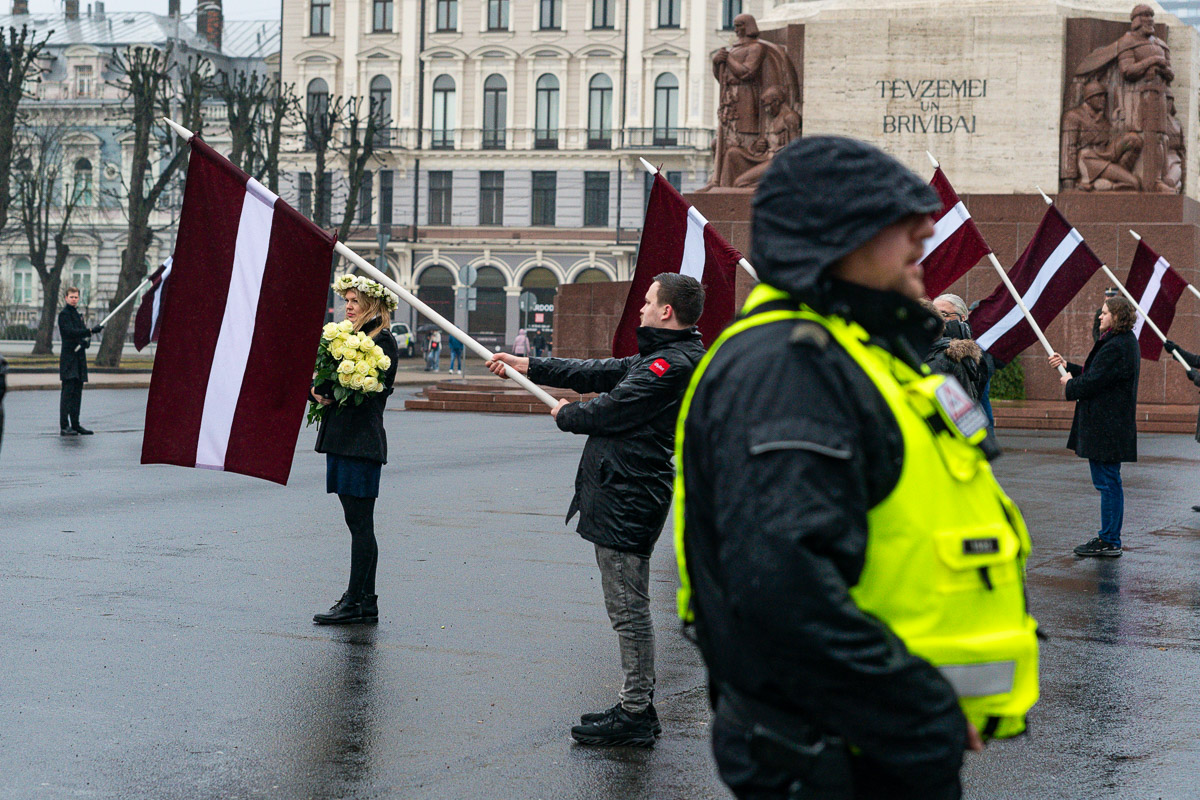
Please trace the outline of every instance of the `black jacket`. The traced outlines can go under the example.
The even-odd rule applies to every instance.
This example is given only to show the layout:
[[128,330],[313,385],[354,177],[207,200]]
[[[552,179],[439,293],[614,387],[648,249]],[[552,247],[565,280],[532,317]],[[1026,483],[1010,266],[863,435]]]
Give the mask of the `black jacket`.
[[[361,458],[387,464],[387,444],[383,421],[383,415],[387,399],[392,393],[398,362],[398,347],[395,339],[389,328],[385,326],[373,339],[391,360],[391,367],[379,378],[386,389],[371,395],[358,406],[350,403],[343,407],[329,406],[320,423],[315,448],[316,452]],[[327,386],[324,392],[318,386],[317,393],[332,396],[332,388]],[[363,327],[369,330],[374,324],[369,323]]]
[[75,306],[65,305],[60,312],[58,321],[61,343],[60,348],[60,380],[80,380],[87,383],[88,377],[86,351],[90,343],[90,332]]
[[1080,457],[1108,463],[1137,461],[1136,405],[1140,367],[1140,350],[1136,336],[1130,330],[1122,333],[1108,334],[1095,343],[1083,366],[1068,364],[1067,369],[1074,377],[1065,386],[1065,399],[1077,401],[1067,446]]
[[[1187,364],[1189,368],[1187,375],[1194,385],[1200,388],[1200,370],[1200,356],[1185,350],[1172,343],[1166,348],[1168,352],[1174,351],[1179,353]],[[1198,417],[1195,439],[1200,443],[1200,417]]]
[[957,379],[972,400],[978,401],[987,380],[986,368],[981,365],[982,351],[976,343],[969,339],[952,339],[944,336],[935,340],[924,360],[934,373],[951,376]]
[[679,406],[691,375],[706,351],[696,328],[681,330],[642,327],[637,330],[639,354],[621,359],[585,360],[549,358],[531,358],[528,376],[534,383],[571,389],[581,393],[600,392],[598,398],[566,405],[555,418],[560,430],[588,435],[576,477],[576,490],[567,514],[567,522],[579,511],[578,533],[588,541],[617,550],[649,555],[661,532],[672,496],[674,433]]
[[[953,689],[934,666],[911,653],[884,623],[859,609],[848,592],[861,577],[867,544],[867,513],[897,485],[904,459],[903,439],[892,412],[868,376],[820,325],[785,321],[754,327],[728,341],[713,358],[697,388],[686,423],[683,465],[686,487],[686,557],[692,584],[697,637],[715,687],[725,686],[810,726],[841,737],[861,751],[854,759],[856,773],[889,786],[888,798],[912,800],[955,798],[967,726]],[[930,313],[899,295],[838,283],[808,301],[825,313],[836,313],[861,323],[879,344],[917,369],[939,325]]]

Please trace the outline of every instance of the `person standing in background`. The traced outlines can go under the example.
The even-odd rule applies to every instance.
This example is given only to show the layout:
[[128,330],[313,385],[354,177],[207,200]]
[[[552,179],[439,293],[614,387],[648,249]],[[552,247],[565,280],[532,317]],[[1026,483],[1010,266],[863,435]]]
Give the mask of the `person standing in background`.
[[67,287],[65,295],[65,305],[57,318],[61,342],[59,371],[62,384],[60,399],[60,436],[90,435],[94,432],[83,427],[80,422],[82,392],[83,384],[88,381],[86,351],[90,344],[90,336],[101,331],[102,325],[88,329],[77,309],[80,298],[80,291],[76,286]]

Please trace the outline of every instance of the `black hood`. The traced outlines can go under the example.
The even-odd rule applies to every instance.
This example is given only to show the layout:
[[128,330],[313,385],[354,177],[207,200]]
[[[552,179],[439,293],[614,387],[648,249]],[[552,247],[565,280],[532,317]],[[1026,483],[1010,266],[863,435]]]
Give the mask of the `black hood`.
[[674,329],[639,326],[636,332],[639,354],[646,355],[654,352],[669,344],[689,340],[703,341],[697,328],[693,326],[683,329]]
[[753,199],[751,260],[761,281],[799,297],[809,296],[829,267],[871,239],[884,228],[908,216],[935,212],[942,207],[938,195],[926,182],[895,159],[871,145],[847,137],[805,137],[792,142],[773,159]]

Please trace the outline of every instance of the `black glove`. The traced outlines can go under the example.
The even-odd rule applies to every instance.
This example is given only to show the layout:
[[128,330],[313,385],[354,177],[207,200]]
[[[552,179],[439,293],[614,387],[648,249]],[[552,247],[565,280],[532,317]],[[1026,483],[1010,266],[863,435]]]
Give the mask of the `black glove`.
[[1169,354],[1174,355],[1179,349],[1178,345],[1171,340],[1167,339],[1164,343],[1163,347]]
[[1189,369],[1187,372],[1187,377],[1198,387],[1200,387],[1200,371],[1193,369]]
[[98,325],[90,329],[90,333],[94,335],[100,333],[103,329],[103,325]]

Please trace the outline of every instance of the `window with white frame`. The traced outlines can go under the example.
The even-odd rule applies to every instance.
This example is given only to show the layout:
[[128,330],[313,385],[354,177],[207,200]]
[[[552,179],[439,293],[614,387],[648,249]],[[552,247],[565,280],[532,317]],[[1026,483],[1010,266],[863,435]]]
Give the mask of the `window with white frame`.
[[613,85],[611,78],[605,74],[596,74],[589,82],[588,125],[588,149],[610,149],[612,145],[612,107]]
[[393,29],[393,13],[394,5],[393,0],[373,0],[373,24],[372,28],[373,32],[391,32]]
[[453,149],[454,145],[455,124],[455,105],[456,99],[455,82],[451,76],[443,74],[433,80],[433,122],[431,147],[438,149]]
[[662,73],[655,81],[654,126],[653,136],[655,145],[674,145],[678,143],[678,119],[679,85],[678,79],[672,73]]
[[34,272],[32,264],[28,258],[19,258],[15,260],[13,275],[12,300],[15,305],[31,305],[34,299],[33,290],[33,284]]
[[676,28],[680,27],[681,15],[681,6],[682,0],[658,0],[659,4],[658,23],[658,28]]
[[76,206],[92,206],[94,201],[93,182],[93,166],[88,158],[80,158],[75,161],[73,172],[72,190]]
[[376,128],[374,146],[379,147],[389,147],[392,141],[390,136],[392,95],[390,79],[383,75],[377,75],[370,81],[370,111]]
[[734,19],[742,13],[742,0],[722,0],[722,30],[733,30],[734,26]]
[[505,78],[498,74],[492,74],[485,78],[483,96],[483,137],[482,146],[486,149],[504,149],[506,145],[506,118],[507,86]]
[[592,29],[614,29],[616,16],[615,9],[615,0],[593,0],[592,13]]
[[509,0],[487,0],[487,30],[492,31],[503,31],[508,29],[509,25]]
[[457,30],[458,22],[457,23],[458,4],[457,0],[436,0],[435,17],[435,22],[436,30],[444,32]]
[[87,98],[92,96],[93,92],[93,83],[94,75],[92,65],[76,65],[73,70],[75,98]]
[[562,25],[562,15],[561,0],[539,0],[539,29],[546,30],[561,29]]
[[80,288],[80,305],[87,306],[90,300],[91,286],[91,267],[90,260],[85,257],[78,257],[72,262],[68,285]]
[[547,73],[539,77],[536,83],[535,100],[535,149],[558,149],[559,81],[555,75]]

